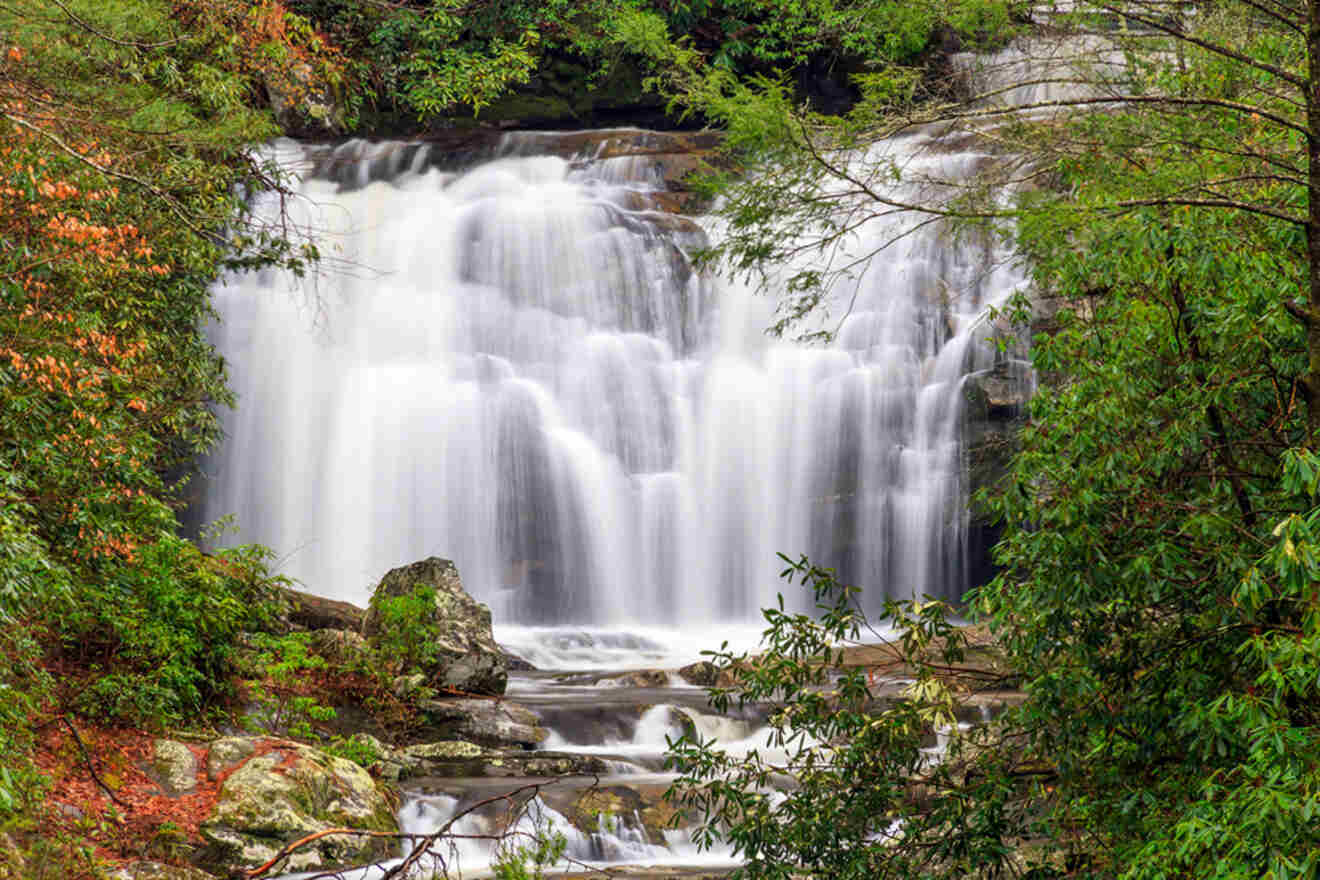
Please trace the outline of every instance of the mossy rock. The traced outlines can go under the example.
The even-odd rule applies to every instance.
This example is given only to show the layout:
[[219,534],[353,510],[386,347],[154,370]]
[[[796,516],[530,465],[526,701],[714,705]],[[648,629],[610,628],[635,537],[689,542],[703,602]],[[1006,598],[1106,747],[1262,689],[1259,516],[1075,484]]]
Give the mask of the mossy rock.
[[627,826],[640,826],[652,840],[663,840],[663,832],[674,827],[675,821],[682,813],[663,798],[664,787],[614,785],[586,789],[575,799],[566,815],[575,827],[582,831],[589,833],[599,830],[602,815],[614,817]]
[[[255,868],[272,858],[287,844],[314,832],[341,827],[372,831],[397,832],[397,794],[378,783],[360,766],[306,745],[280,740],[255,740],[251,754],[225,778],[215,805],[200,829],[209,846],[203,866]],[[393,852],[392,840],[362,835],[330,835],[292,854],[279,870],[335,870],[388,858]]]

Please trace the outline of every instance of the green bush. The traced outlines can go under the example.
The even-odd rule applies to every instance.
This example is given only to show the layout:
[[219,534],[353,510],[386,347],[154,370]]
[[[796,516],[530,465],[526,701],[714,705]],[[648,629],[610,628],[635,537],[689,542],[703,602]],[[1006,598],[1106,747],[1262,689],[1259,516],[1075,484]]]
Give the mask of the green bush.
[[82,584],[67,597],[50,602],[46,633],[52,661],[72,669],[75,680],[69,707],[92,718],[155,725],[180,722],[233,694],[239,634],[271,624],[276,608],[274,580],[265,573],[265,550],[244,547],[208,557],[186,540],[168,534],[142,549],[134,561],[105,564],[102,578]]
[[435,601],[437,592],[434,586],[417,586],[412,593],[395,597],[373,597],[371,605],[380,612],[380,629],[373,641],[373,645],[383,666],[400,673],[423,671],[435,663],[438,655],[436,641],[440,632],[435,617]]
[[281,636],[258,632],[252,640],[256,653],[249,661],[254,678],[247,681],[249,695],[256,708],[244,717],[251,727],[269,732],[277,732],[305,740],[320,739],[312,723],[332,720],[337,716],[334,709],[321,703],[317,697],[305,692],[307,675],[326,669],[328,665],[326,659],[309,652],[310,635],[306,633],[292,633]]

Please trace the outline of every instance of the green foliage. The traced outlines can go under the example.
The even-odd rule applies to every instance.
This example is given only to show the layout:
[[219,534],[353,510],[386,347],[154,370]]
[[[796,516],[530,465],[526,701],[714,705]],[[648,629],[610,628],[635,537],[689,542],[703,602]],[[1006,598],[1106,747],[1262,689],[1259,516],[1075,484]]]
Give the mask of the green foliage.
[[277,230],[245,224],[243,193],[279,184],[276,172],[253,161],[248,148],[278,132],[268,112],[256,108],[254,70],[246,65],[244,36],[180,0],[123,0],[113,3],[20,1],[0,6],[0,657],[0,815],[26,811],[41,793],[40,779],[29,759],[34,725],[70,711],[107,724],[161,725],[182,722],[233,696],[239,635],[268,621],[272,585],[262,552],[251,547],[208,557],[178,535],[176,510],[191,462],[219,436],[213,406],[229,402],[222,362],[200,332],[210,313],[208,289],[223,266],[255,267],[279,261],[296,268],[305,256]]
[[546,875],[546,870],[559,862],[567,847],[567,839],[561,832],[538,829],[531,843],[511,845],[506,840],[498,851],[492,866],[493,876],[499,880],[542,880]]
[[382,756],[372,743],[356,735],[347,739],[337,738],[325,747],[325,751],[330,754],[347,759],[362,767],[367,768],[376,762]]
[[264,573],[265,553],[251,548],[228,552],[208,560],[191,543],[173,536],[163,536],[130,565],[107,566],[106,577],[83,584],[68,601],[52,603],[47,609],[53,621],[45,634],[52,662],[88,672],[90,678],[68,680],[70,707],[95,719],[120,718],[143,724],[175,723],[194,716],[214,700],[232,695],[232,680],[237,670],[237,635],[270,623],[272,585]]
[[282,734],[299,739],[315,741],[321,739],[313,724],[333,720],[336,716],[335,709],[321,703],[313,689],[306,685],[307,674],[325,670],[328,665],[325,659],[309,651],[310,637],[308,633],[293,633],[277,636],[265,632],[252,635],[252,645],[256,653],[249,660],[251,671],[258,676],[246,682],[250,707],[243,719],[247,725],[258,730]]
[[[855,606],[856,589],[839,584],[832,573],[801,560],[788,565],[783,576],[810,589],[818,602],[817,615],[785,613],[781,607],[764,611],[768,625],[758,655],[711,652],[711,660],[737,677],[735,687],[711,689],[711,705],[722,712],[748,701],[770,706],[767,743],[742,757],[690,732],[671,744],[666,764],[681,773],[666,796],[678,806],[705,818],[695,837],[701,846],[726,842],[745,863],[739,875],[754,878],[828,877],[849,878],[926,876],[937,865],[954,877],[978,870],[990,876],[1008,865],[1010,826],[1030,827],[1027,795],[1034,785],[1013,776],[1025,756],[1001,757],[992,750],[1004,733],[993,725],[960,735],[953,714],[955,694],[965,694],[970,678],[952,673],[965,658],[965,636],[947,621],[948,608],[939,602],[888,601],[879,620],[869,622]],[[906,665],[912,679],[898,699],[877,700],[860,665],[847,667],[845,649],[872,625],[894,632],[890,661]],[[950,739],[947,753],[938,761],[926,750],[937,730]]]
[[[677,2],[650,0],[576,0],[469,2],[442,0],[387,6],[369,6],[350,0],[297,0],[289,5],[324,31],[352,60],[348,75],[365,98],[382,110],[400,110],[426,121],[453,113],[476,112],[534,77],[550,75],[556,60],[567,59],[594,72],[582,86],[590,86],[620,63],[639,65],[665,77],[673,72],[662,63],[678,51],[687,55],[685,82],[667,87],[675,95],[693,84],[689,74],[732,77],[735,82],[748,83],[757,77],[778,80],[809,69],[867,72],[874,66],[914,62],[948,26],[967,36],[1003,32],[1010,4],[996,0],[962,0],[954,4],[884,0],[700,0]],[[694,99],[686,106],[703,115],[707,109]]]
[[436,587],[423,585],[416,587],[412,593],[398,596],[372,596],[372,605],[380,614],[379,634],[373,643],[381,664],[398,672],[421,671],[433,666],[438,656],[437,640],[439,636],[439,627],[435,613]]
[[32,743],[31,719],[51,692],[54,683],[40,664],[41,648],[30,632],[14,627],[2,627],[0,631],[0,663],[5,672],[0,677],[0,826],[38,801],[43,792],[43,780],[27,755]]

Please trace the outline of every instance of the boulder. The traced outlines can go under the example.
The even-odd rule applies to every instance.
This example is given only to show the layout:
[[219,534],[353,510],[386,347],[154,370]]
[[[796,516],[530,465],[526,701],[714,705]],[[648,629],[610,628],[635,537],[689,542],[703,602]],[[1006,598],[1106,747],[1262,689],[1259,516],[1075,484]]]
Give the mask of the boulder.
[[660,688],[669,687],[670,679],[668,672],[658,669],[641,669],[605,677],[599,681],[597,685],[638,688]]
[[177,741],[158,739],[153,742],[153,752],[148,768],[149,774],[165,794],[175,797],[189,793],[196,788],[199,767],[196,757],[186,745]]
[[432,557],[388,572],[373,593],[363,626],[363,633],[372,644],[379,645],[383,635],[381,604],[383,600],[412,594],[418,587],[434,587],[436,591],[432,620],[435,625],[434,644],[437,659],[426,671],[431,685],[474,694],[502,694],[506,688],[508,671],[505,657],[492,635],[490,609],[475,601],[463,588],[456,566],[449,560]]
[[533,664],[507,649],[503,649],[504,656],[507,669],[512,672],[536,671],[536,667]]
[[431,726],[447,739],[459,739],[486,746],[533,748],[547,738],[549,732],[539,724],[539,717],[532,711],[518,704],[503,700],[463,699],[423,699],[418,703]]
[[[215,804],[199,829],[209,848],[201,860],[203,867],[254,868],[267,862],[289,843],[316,832],[345,827],[369,831],[398,832],[394,790],[378,785],[364,769],[349,761],[291,741],[265,738],[229,738],[213,743],[225,753],[221,765],[247,750],[235,741],[245,739],[251,749],[224,778]],[[278,871],[333,870],[388,858],[395,851],[395,842],[387,838],[346,834],[325,836],[289,855]]]
[[722,668],[709,661],[699,661],[679,669],[678,674],[683,680],[692,685],[709,688],[713,687],[728,688],[735,686],[737,680],[733,668]]
[[719,668],[713,663],[709,661],[699,661],[683,667],[678,670],[678,675],[689,684],[701,687],[710,687],[715,685],[719,677]]
[[211,742],[208,746],[207,759],[208,778],[214,781],[254,753],[257,741],[253,738],[236,736],[222,738]]

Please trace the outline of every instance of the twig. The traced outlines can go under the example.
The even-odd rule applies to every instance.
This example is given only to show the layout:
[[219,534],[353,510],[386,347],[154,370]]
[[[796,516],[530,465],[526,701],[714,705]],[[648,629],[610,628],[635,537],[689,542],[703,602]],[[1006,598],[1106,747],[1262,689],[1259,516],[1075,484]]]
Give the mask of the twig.
[[536,792],[549,783],[531,783],[500,795],[496,795],[477,802],[454,815],[437,831],[424,835],[395,832],[372,831],[349,828],[332,828],[309,834],[288,844],[266,863],[256,868],[244,872],[244,876],[253,880],[263,875],[294,852],[310,843],[327,836],[340,834],[392,839],[405,839],[419,841],[400,864],[387,870],[382,880],[404,876],[401,872],[413,866],[428,849],[440,838],[447,835],[455,822],[483,806],[506,800],[511,801],[520,794],[529,790]]
[[504,800],[512,802],[515,796],[527,791],[532,791],[534,797],[546,783],[532,783],[520,787],[504,794],[490,797],[477,802],[458,812],[436,831],[428,835],[423,842],[415,846],[399,864],[387,870],[381,880],[390,880],[407,876],[406,872],[418,862],[423,854],[427,852],[434,843],[449,832],[450,828],[460,819],[484,806]]
[[104,791],[113,802],[131,811],[132,806],[119,798],[111,788],[101,778],[97,773],[92,763],[89,750],[72,721],[66,716],[62,715],[54,721],[62,722],[68,727],[80,749],[85,764],[90,774],[99,787]]
[[336,835],[350,835],[379,838],[400,839],[415,839],[422,835],[397,832],[376,831],[343,827],[337,827],[314,832],[288,844],[267,862],[260,866],[245,872],[247,877],[257,877],[269,870],[293,852],[305,845],[327,836]]

